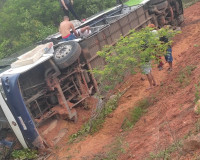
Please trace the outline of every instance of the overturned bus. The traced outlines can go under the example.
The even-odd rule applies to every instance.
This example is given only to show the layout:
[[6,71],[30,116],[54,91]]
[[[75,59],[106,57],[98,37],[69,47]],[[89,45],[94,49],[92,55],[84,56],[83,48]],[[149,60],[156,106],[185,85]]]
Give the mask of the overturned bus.
[[47,141],[48,133],[44,134],[44,124],[50,124],[55,119],[66,119],[78,121],[77,106],[82,107],[80,106],[98,91],[98,83],[93,74],[88,71],[96,67],[105,65],[104,59],[98,56],[96,52],[102,49],[104,45],[114,45],[121,36],[126,36],[131,29],[139,30],[141,28],[153,23],[160,28],[166,24],[170,24],[176,26],[180,25],[183,21],[183,8],[181,0],[143,0],[139,5],[130,6],[129,3],[120,4],[110,9],[88,18],[85,22],[77,26],[76,29],[89,25],[91,28],[91,34],[87,36],[72,41],[64,42],[59,42],[61,39],[61,35],[57,33],[46,38],[40,45],[20,56],[5,59],[0,61],[0,125],[0,129],[6,127],[10,127],[23,147],[28,148],[26,147],[42,149],[56,144],[59,141]]

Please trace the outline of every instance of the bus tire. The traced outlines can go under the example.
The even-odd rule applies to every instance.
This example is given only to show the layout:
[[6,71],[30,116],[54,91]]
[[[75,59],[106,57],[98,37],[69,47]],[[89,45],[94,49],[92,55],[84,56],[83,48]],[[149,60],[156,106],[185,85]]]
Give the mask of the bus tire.
[[60,69],[64,69],[68,67],[76,61],[79,57],[81,53],[81,48],[79,44],[77,42],[73,41],[68,41],[66,42],[65,42],[61,44],[55,49],[54,54],[54,58],[53,56],[54,61],[56,64]]

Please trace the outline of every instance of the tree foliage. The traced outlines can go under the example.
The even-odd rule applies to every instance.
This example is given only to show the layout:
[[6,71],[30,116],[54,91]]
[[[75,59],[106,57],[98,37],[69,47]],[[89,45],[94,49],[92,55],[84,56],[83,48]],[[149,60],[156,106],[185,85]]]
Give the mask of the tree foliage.
[[[23,48],[27,47],[32,44],[43,39],[49,35],[58,31],[58,26],[61,21],[64,14],[60,6],[59,0],[0,0],[0,59],[22,49]],[[74,9],[81,18],[86,18],[105,9],[115,5],[117,1],[113,0],[84,0],[86,1],[78,0],[74,0]],[[71,18],[73,19],[72,15],[70,14]]]
[[116,5],[116,0],[83,0],[85,1],[79,0],[74,0],[74,7],[76,10],[76,11],[81,18],[86,18],[99,12],[114,6]]
[[[55,1],[47,0],[38,0],[34,1],[30,0],[7,0],[4,4],[3,8],[0,11],[0,48],[0,58],[4,57],[12,53],[30,45],[33,43],[38,41],[44,38],[49,34],[55,33],[57,29],[55,27],[59,22],[58,18],[60,14],[59,4]],[[49,8],[49,5],[53,7]]]
[[135,73],[141,70],[142,67],[151,61],[158,64],[159,59],[158,57],[166,54],[167,48],[171,45],[172,41],[165,43],[161,42],[159,39],[164,36],[168,37],[169,39],[177,33],[167,28],[163,28],[157,31],[157,33],[152,32],[152,28],[147,27],[138,31],[132,30],[129,35],[130,36],[125,37],[121,37],[120,41],[119,41],[113,46],[105,46],[102,51],[98,51],[98,55],[104,58],[106,62],[106,64],[103,69],[101,68],[97,68],[92,71],[98,78],[100,83],[103,87],[100,88],[109,89],[114,87],[117,83],[122,82],[125,76],[130,73]]

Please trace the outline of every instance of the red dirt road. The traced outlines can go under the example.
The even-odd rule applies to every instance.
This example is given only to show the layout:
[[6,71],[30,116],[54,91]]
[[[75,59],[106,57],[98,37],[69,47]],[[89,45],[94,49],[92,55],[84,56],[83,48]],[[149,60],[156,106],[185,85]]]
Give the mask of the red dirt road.
[[[151,152],[155,153],[164,149],[168,146],[186,135],[190,131],[195,129],[195,124],[198,118],[193,111],[194,106],[195,90],[194,84],[198,83],[200,79],[200,63],[199,65],[200,57],[200,2],[199,2],[185,10],[185,21],[182,27],[182,33],[175,37],[173,46],[174,70],[170,73],[167,72],[168,64],[164,64],[164,70],[160,71],[155,68],[153,69],[153,73],[157,81],[158,86],[147,92],[145,90],[148,86],[147,80],[141,82],[141,73],[128,78],[122,89],[132,85],[120,100],[118,108],[113,113],[112,118],[107,118],[103,128],[96,134],[87,136],[85,139],[77,143],[68,145],[66,141],[68,138],[64,137],[62,143],[61,141],[56,149],[54,149],[54,155],[48,159],[52,160],[55,159],[64,160],[68,159],[75,160],[90,160],[94,159],[94,156],[100,153],[106,152],[105,147],[114,141],[118,136],[123,136],[124,140],[128,145],[128,148],[125,154],[120,155],[118,159],[123,160],[142,160],[148,157]],[[147,113],[137,122],[133,129],[125,133],[121,133],[121,126],[124,119],[128,114],[130,108],[133,108],[135,103],[139,100],[146,97],[150,96],[155,94],[157,101],[155,104],[149,108]],[[188,80],[190,83],[185,87],[181,87],[179,82],[177,81],[177,77],[180,73],[180,70],[188,66],[194,66],[197,68],[192,73]],[[191,157],[186,155],[181,157],[181,159],[190,159]]]

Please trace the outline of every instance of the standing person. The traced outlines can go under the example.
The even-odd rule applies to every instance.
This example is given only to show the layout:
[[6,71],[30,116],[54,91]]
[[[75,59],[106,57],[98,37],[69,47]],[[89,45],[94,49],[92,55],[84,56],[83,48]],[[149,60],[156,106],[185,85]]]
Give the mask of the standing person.
[[[151,88],[154,86],[156,86],[156,82],[154,78],[152,72],[151,61],[150,54],[149,56],[145,56],[145,57],[144,61],[142,57],[141,56],[142,63],[141,67],[142,71],[142,73],[146,75],[150,85],[150,87],[145,90],[153,89]],[[141,45],[142,51],[143,52],[148,48],[148,44],[149,43],[145,42],[146,43]]]
[[[61,22],[59,27],[59,31],[61,34],[63,42],[64,41],[66,41],[76,39],[77,36],[78,38],[78,35],[75,29],[73,24],[71,24],[73,23],[69,21],[69,17],[68,16],[64,16],[64,18],[63,22]],[[70,30],[72,30],[74,34],[72,34],[71,35]],[[75,33],[75,37],[74,35]]]
[[[173,60],[172,53],[172,48],[169,44],[167,51],[165,52],[167,52],[165,56],[165,60],[168,62],[169,66],[168,71],[172,71],[172,64]],[[168,43],[168,38],[164,36],[160,38],[160,41],[166,43]]]
[[148,62],[144,62],[146,63],[142,65],[142,70],[143,74],[145,74],[146,75],[150,85],[150,87],[145,90],[153,89],[151,88],[154,86],[156,86],[156,82],[153,76],[152,72],[151,61],[146,61]]
[[69,16],[69,10],[75,18],[80,21],[79,15],[78,17],[76,13],[74,10],[72,4],[73,6],[73,0],[59,0],[62,8],[65,15],[66,16],[70,17]]

